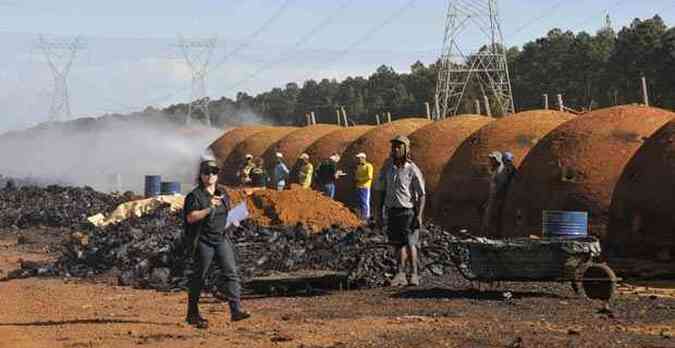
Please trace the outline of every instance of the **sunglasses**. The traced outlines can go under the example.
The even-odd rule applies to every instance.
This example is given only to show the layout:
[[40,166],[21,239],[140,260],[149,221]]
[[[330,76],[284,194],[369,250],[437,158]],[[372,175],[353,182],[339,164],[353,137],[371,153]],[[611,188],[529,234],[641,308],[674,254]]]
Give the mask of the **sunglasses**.
[[215,167],[210,167],[206,168],[201,171],[201,175],[216,175],[219,173],[220,169]]

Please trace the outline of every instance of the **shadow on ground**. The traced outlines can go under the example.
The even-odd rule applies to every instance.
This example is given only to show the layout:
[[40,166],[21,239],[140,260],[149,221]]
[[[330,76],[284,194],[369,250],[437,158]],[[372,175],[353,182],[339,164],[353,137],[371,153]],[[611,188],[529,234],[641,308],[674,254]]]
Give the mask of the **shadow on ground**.
[[141,324],[152,325],[171,326],[175,326],[175,323],[167,323],[153,322],[134,320],[112,319],[98,318],[96,319],[80,319],[57,321],[53,320],[41,321],[28,322],[20,323],[0,323],[0,326],[53,326],[66,325],[89,324]]
[[[482,291],[474,289],[464,290],[456,290],[437,288],[429,289],[406,289],[392,295],[391,298],[414,299],[458,299],[481,300],[505,300],[505,291]],[[534,292],[514,291],[510,293],[512,299],[539,298],[548,298],[561,299],[565,297],[556,294],[541,292]]]

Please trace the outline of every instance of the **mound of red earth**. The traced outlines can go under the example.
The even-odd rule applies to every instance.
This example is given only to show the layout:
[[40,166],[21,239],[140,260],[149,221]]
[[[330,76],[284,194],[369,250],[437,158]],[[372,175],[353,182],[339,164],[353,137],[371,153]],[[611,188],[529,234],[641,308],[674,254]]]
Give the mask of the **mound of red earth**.
[[222,169],[220,182],[224,184],[238,184],[237,172],[244,162],[246,154],[250,154],[256,158],[261,157],[266,150],[275,143],[298,128],[293,127],[276,127],[269,128],[251,135],[236,145],[222,163]]
[[308,189],[304,189],[297,185],[291,185],[290,189],[280,191],[269,189],[255,190],[250,196],[246,196],[242,190],[229,190],[232,201],[237,203],[246,200],[250,215],[250,222],[255,225],[267,227],[278,226],[292,226],[301,225],[306,229],[315,232],[336,226],[343,228],[357,228],[360,224],[359,218],[341,203],[331,199],[316,191]]
[[[490,122],[494,121],[494,118],[487,117],[479,115],[460,115],[432,123],[421,128],[412,133],[409,137],[411,141],[412,155],[413,160],[423,173],[425,181],[427,194],[427,201],[432,203],[434,194],[437,190],[441,177],[441,172],[457,149],[469,136]],[[426,209],[427,214],[431,216],[431,209]]]
[[251,136],[268,128],[264,126],[243,126],[227,130],[221,137],[220,137],[209,146],[214,155],[214,156],[219,163],[223,163],[225,160],[238,144]]
[[376,178],[380,169],[390,154],[390,140],[398,135],[407,136],[418,129],[431,123],[429,120],[420,118],[407,118],[402,119],[376,127],[367,132],[350,144],[344,152],[342,158],[338,164],[338,168],[348,174],[336,181],[336,199],[350,206],[356,207],[354,191],[354,174],[356,166],[358,162],[355,156],[359,153],[364,152],[367,156],[367,160],[373,165]]
[[589,227],[592,234],[604,240],[609,208],[614,188],[629,161],[643,144],[645,140],[674,117],[675,113],[655,108],[636,106],[619,106],[594,111],[574,119],[560,126],[551,132],[535,146],[519,168],[519,178],[513,184],[507,196],[503,220],[504,231],[509,236],[526,236],[531,234],[540,235],[542,226],[542,210],[588,211],[589,215]]
[[340,128],[334,125],[321,124],[311,125],[312,126],[303,127],[290,133],[268,148],[262,156],[270,171],[274,168],[275,154],[278,152],[284,154],[285,163],[291,171],[291,182],[295,181],[296,174],[295,167],[299,156],[313,143],[322,137],[332,133]]
[[[489,194],[489,184],[491,175],[488,156],[492,151],[508,151],[514,154],[514,164],[518,167],[523,159],[541,138],[560,125],[574,118],[571,114],[547,110],[538,110],[524,112],[501,118],[484,126],[470,136],[461,144],[442,171],[438,192],[435,196],[431,206],[433,218],[443,227],[450,231],[465,227],[472,233],[479,234],[484,206]],[[490,231],[489,235],[494,235],[494,231]]]
[[610,208],[609,225],[607,231],[607,245],[614,252],[622,256],[635,257],[655,257],[662,261],[672,261],[675,257],[675,215],[672,210],[675,205],[675,129],[675,121],[670,121],[648,139],[644,143],[626,166],[615,187]]

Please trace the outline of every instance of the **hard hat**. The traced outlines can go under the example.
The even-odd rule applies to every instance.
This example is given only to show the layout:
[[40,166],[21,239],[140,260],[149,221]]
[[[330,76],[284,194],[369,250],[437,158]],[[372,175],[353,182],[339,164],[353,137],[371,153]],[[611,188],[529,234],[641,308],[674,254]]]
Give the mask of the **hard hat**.
[[365,158],[363,159],[367,158],[366,154],[362,152],[360,153],[359,153],[354,157],[359,158]]
[[502,154],[503,160],[507,161],[512,162],[514,157],[512,153],[510,152],[503,152]]
[[398,135],[389,141],[392,143],[401,143],[407,146],[408,148],[410,145],[410,141],[406,136],[400,135]]

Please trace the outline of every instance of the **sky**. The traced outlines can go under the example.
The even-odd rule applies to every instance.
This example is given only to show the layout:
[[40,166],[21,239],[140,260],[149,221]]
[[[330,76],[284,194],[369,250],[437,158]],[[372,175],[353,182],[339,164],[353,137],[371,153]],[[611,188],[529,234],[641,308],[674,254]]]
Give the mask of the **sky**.
[[[308,79],[334,78],[340,80],[348,76],[367,76],[383,63],[405,73],[413,62],[433,63],[441,53],[447,0],[146,0],[89,1],[81,0],[0,0],[0,41],[4,44],[0,59],[0,132],[29,127],[47,120],[54,86],[53,74],[38,43],[39,34],[50,40],[66,40],[80,35],[86,44],[76,57],[67,77],[69,98],[73,117],[93,117],[108,113],[127,113],[141,110],[148,106],[163,107],[190,99],[192,73],[177,45],[179,35],[187,39],[216,38],[216,44],[209,61],[207,93],[211,98],[234,97],[239,90],[253,95],[290,82],[301,83]],[[499,0],[499,8],[505,45],[519,46],[544,35],[551,29],[595,32],[602,26],[605,15],[609,13],[616,31],[635,18],[650,18],[657,12],[669,26],[675,25],[675,0],[529,0]],[[469,31],[462,35],[462,44],[467,51],[481,44],[481,33]],[[460,0],[465,3],[478,2],[482,0]]]

